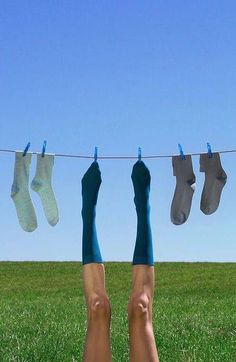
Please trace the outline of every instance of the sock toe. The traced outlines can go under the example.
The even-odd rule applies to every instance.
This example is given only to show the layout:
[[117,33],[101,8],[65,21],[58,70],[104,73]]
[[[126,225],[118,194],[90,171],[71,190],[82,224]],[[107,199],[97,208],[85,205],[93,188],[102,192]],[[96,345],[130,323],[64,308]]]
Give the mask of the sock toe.
[[57,217],[53,218],[53,219],[48,221],[51,226],[55,226],[58,222],[59,221],[59,217]]
[[28,232],[33,232],[37,227],[37,223],[33,223],[28,225],[22,228],[24,229],[24,230]]
[[214,213],[215,212],[217,208],[214,208],[214,209],[209,206],[202,207],[201,205],[201,208],[200,208],[202,212],[206,215],[210,215]]
[[178,211],[174,217],[172,217],[172,222],[176,225],[180,225],[184,223],[187,219],[185,214],[181,211]]

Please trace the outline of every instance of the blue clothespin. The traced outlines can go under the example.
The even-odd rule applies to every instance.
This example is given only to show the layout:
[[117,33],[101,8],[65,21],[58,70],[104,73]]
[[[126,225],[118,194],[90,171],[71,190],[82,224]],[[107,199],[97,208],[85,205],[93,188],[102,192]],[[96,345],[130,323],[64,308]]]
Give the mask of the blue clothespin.
[[42,151],[41,156],[44,157],[45,155],[45,151],[47,142],[48,141],[44,140]]
[[98,154],[98,147],[95,147],[94,156],[94,162],[97,162]]
[[30,146],[30,142],[28,142],[27,146],[25,148],[23,154],[23,158],[25,156]]
[[181,158],[183,160],[187,159],[186,158],[183,151],[181,144],[178,144],[179,149]]
[[211,158],[213,157],[211,147],[209,143],[207,142],[208,153],[208,157]]
[[141,162],[142,155],[142,151],[140,146],[138,149],[138,161]]

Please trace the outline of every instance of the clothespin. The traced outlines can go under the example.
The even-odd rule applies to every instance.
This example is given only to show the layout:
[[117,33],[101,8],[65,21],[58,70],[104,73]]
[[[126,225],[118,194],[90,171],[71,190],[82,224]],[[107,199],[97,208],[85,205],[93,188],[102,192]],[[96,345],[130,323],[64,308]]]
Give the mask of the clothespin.
[[23,153],[23,157],[26,155],[28,150],[30,146],[30,142],[29,141],[25,148]]
[[181,144],[178,144],[179,149],[181,158],[183,160],[187,159],[186,158],[183,151]]
[[94,162],[97,162],[98,154],[98,147],[95,147],[94,154]]
[[43,144],[41,156],[44,157],[45,155],[45,151],[47,142],[45,139]]
[[211,158],[213,157],[211,147],[209,143],[207,142],[208,153],[208,157]]
[[140,146],[138,149],[138,161],[141,162],[142,155],[142,151]]

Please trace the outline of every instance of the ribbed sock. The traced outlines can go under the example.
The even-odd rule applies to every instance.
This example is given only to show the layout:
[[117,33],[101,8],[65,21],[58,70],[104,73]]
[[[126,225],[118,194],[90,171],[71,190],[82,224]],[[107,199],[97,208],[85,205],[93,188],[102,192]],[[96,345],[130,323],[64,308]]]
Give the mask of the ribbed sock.
[[54,155],[50,155],[46,154],[42,158],[41,154],[37,154],[37,158],[36,173],[34,178],[31,183],[31,189],[37,192],[41,200],[43,206],[44,212],[48,222],[51,226],[55,226],[59,220],[59,216],[58,209],[54,193],[52,187],[52,171],[54,163]]
[[150,207],[149,203],[150,183],[151,178],[149,170],[146,166],[142,161],[138,161],[133,167],[131,178],[132,178],[135,196],[134,201],[136,207],[137,217],[137,231],[135,247],[133,256],[133,260],[132,264],[135,265],[139,264],[154,265],[153,254],[152,236],[150,222]]
[[37,220],[34,208],[31,199],[29,192],[29,169],[31,161],[32,155],[31,153],[27,153],[24,157],[22,152],[16,152],[15,155],[14,178],[11,190],[11,197],[13,200],[15,205],[18,218],[21,226],[25,231],[30,232],[34,231],[37,227]]
[[186,155],[184,160],[179,156],[172,156],[173,175],[176,176],[176,185],[174,195],[171,206],[171,219],[172,223],[176,225],[180,225],[184,223],[188,219],[191,207],[192,200],[193,194],[195,190],[195,184],[196,178],[193,172],[192,160],[190,155]]
[[205,172],[205,180],[203,189],[201,197],[200,209],[204,214],[209,215],[215,212],[219,205],[221,195],[223,188],[226,183],[227,179],[227,175],[222,167],[219,153],[212,153],[213,158],[209,158],[208,154],[200,154],[200,172]]
[[95,220],[96,214],[96,207],[99,189],[102,181],[101,178],[101,173],[97,162],[93,162],[87,171],[84,175],[82,179],[82,214],[83,224],[82,247],[82,264],[95,263],[103,263],[101,255],[97,236]]

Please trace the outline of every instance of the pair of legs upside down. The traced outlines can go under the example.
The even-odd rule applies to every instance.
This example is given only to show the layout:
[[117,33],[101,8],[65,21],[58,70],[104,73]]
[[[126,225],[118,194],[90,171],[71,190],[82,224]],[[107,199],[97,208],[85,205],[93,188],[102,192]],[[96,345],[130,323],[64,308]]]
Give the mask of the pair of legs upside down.
[[[129,338],[130,352],[130,362],[159,362],[152,324],[152,305],[154,289],[154,268],[152,239],[150,223],[150,208],[149,203],[150,181],[150,172],[142,161],[138,161],[134,166],[132,172],[132,178],[135,196],[134,199],[137,215],[137,234],[132,265],[132,289],[128,305]],[[105,287],[105,272],[97,238],[95,221],[97,197],[101,182],[101,175],[97,161],[93,162],[83,177],[82,182],[82,196],[83,202],[82,211],[83,225],[82,248],[83,280],[84,291],[87,307],[87,330],[83,358],[83,362],[108,362],[112,361],[110,338],[110,330],[111,310],[109,300]]]

